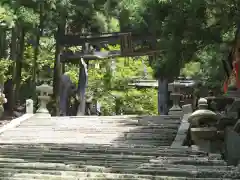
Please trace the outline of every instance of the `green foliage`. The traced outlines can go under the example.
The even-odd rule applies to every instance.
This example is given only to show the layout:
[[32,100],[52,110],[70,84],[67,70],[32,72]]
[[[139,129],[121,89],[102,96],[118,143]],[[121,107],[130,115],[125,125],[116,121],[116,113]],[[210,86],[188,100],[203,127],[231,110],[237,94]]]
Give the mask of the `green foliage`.
[[[134,79],[148,78],[148,79],[152,78],[153,72],[152,68],[148,64],[148,60],[145,56],[141,58],[134,59],[132,58],[124,58],[106,59],[99,61],[90,61],[89,68],[89,74],[87,94],[93,95],[94,98],[100,102],[102,111],[106,115],[111,115],[115,113],[116,105],[116,97],[121,101],[120,108],[124,114],[157,114],[157,90],[153,89],[148,89],[138,90],[134,88],[127,85]],[[40,53],[38,61],[38,68],[39,72],[44,71],[44,66],[49,66],[53,68],[54,56],[54,51],[49,50],[53,41],[45,38],[41,38],[41,46]],[[30,45],[25,48],[24,60],[25,62],[22,74],[23,81],[27,81],[31,76],[32,63],[33,53],[33,49]],[[72,81],[77,85],[78,81],[78,77],[79,67],[76,65],[66,64],[66,70]],[[115,47],[108,47],[112,50],[116,50],[119,49],[119,45]],[[116,67],[114,71],[111,67],[113,61]],[[145,68],[147,72],[147,77],[144,72]]]
[[[141,1],[137,0],[124,0],[122,3],[122,8],[128,12],[130,18],[125,23],[130,24],[133,30],[143,32],[155,32],[159,41],[158,45],[162,51],[159,56],[153,67],[155,71],[155,76],[159,77],[163,77],[171,79],[179,75],[180,69],[184,67],[186,63],[196,60],[197,52],[210,51],[206,49],[206,46],[217,46],[221,43],[231,40],[232,30],[236,23],[239,23],[239,12],[235,7],[239,7],[240,3],[231,1],[219,1],[215,2],[207,1],[166,1],[152,0],[154,1],[144,0]],[[175,72],[171,71],[173,66],[175,67]],[[219,56],[222,52],[216,51]],[[210,76],[217,73],[213,73],[206,76]],[[221,71],[221,69],[217,68],[215,69]],[[216,50],[214,47],[212,51]]]
[[13,63],[12,62],[12,61],[5,59],[0,59],[0,84],[2,84],[9,78],[11,78],[11,76],[6,76],[6,75],[8,71],[8,70]]
[[123,112],[126,114],[149,114],[154,115],[152,114],[157,114],[157,90],[153,89],[149,88],[151,89],[138,90],[134,89],[130,89],[128,90],[123,98],[124,103],[123,104]]
[[185,76],[186,77],[193,77],[191,78],[197,79],[199,76],[201,72],[201,66],[200,62],[190,62],[186,64],[185,63],[185,67],[181,69],[181,75]]
[[201,71],[199,71],[200,77],[202,77],[202,79],[205,79],[206,85],[213,88],[217,88],[215,87],[221,88],[222,85],[224,80],[225,80],[224,76],[225,76],[221,60],[227,57],[227,55],[223,56],[223,55],[219,46],[217,45],[213,45],[215,46],[207,46],[202,50],[204,51],[199,52],[198,57],[200,58],[201,66]]
[[[206,79],[206,86],[218,87],[222,84],[224,72],[222,68],[221,59],[226,58],[227,50],[224,53],[221,48],[222,44],[226,44],[233,39],[236,25],[240,20],[240,1],[232,1],[228,0],[222,1],[176,0],[172,1],[162,0],[91,0],[87,1],[71,0],[43,0],[39,1],[35,0],[3,0],[0,5],[0,53],[5,52],[9,52],[6,57],[1,54],[1,58],[8,59],[0,61],[1,83],[7,78],[7,69],[15,65],[8,60],[12,56],[10,49],[12,43],[16,43],[19,48],[19,36],[17,41],[11,42],[12,35],[11,28],[23,28],[26,32],[25,41],[24,58],[22,64],[22,84],[26,83],[33,75],[33,71],[36,42],[36,38],[40,21],[40,16],[44,16],[42,25],[43,34],[40,39],[39,54],[37,60],[37,77],[43,73],[47,74],[52,77],[53,72],[47,72],[46,67],[53,68],[55,56],[55,42],[54,37],[58,25],[63,23],[64,18],[67,17],[67,28],[68,33],[76,34],[89,32],[93,33],[119,31],[121,26],[125,31],[133,31],[143,33],[156,33],[157,45],[162,51],[157,55],[157,59],[149,68],[148,57],[136,58],[115,58],[115,71],[111,60],[94,61],[90,62],[89,69],[89,74],[88,93],[94,95],[101,103],[104,114],[112,114],[115,110],[116,102],[116,98],[119,100],[121,108],[124,113],[132,114],[137,113],[152,114],[156,113],[156,107],[157,101],[156,94],[156,90],[152,89],[138,90],[134,88],[129,88],[128,83],[134,78],[143,78],[161,77],[171,80],[181,73],[187,76],[191,76],[198,79]],[[66,69],[73,81],[77,84],[78,78],[78,66],[69,64]],[[148,76],[145,77],[143,62],[147,67]],[[110,47],[110,49],[119,49],[119,47]],[[18,48],[17,53],[17,58],[20,53]],[[78,46],[74,48],[79,50]]]
[[14,25],[14,21],[15,17],[16,17],[11,9],[7,6],[2,6],[0,3],[0,27],[5,27],[12,28]]
[[33,26],[31,25],[36,26],[39,22],[39,18],[37,14],[35,13],[33,9],[24,7],[25,6],[22,6],[18,8],[16,12],[17,18],[18,16],[19,21],[22,21],[22,24],[26,26]]
[[[148,66],[148,62],[146,57],[136,59],[130,58],[117,58],[109,60],[95,61],[90,62],[89,73],[88,90],[88,94],[92,94],[100,103],[102,107],[102,110],[105,115],[111,115],[115,113],[116,105],[116,99],[120,102],[119,106],[123,114],[157,114],[157,90],[153,89],[147,89],[139,90],[135,88],[130,87],[129,84],[132,80],[137,79],[148,78],[152,78],[153,74],[153,70]],[[116,46],[117,47],[110,47],[110,49],[117,49],[120,47]],[[144,73],[145,67],[147,72],[147,77]],[[115,70],[111,67],[115,65]]]
[[222,59],[227,57],[225,56],[227,55],[224,56],[219,46],[215,45],[216,46],[210,45],[208,46],[207,46],[197,53],[198,62],[195,61],[187,63],[183,69],[182,68],[181,74],[185,76],[189,76],[195,79],[199,79],[203,81],[207,87],[213,88],[217,88],[221,89],[223,82],[225,74],[223,73],[224,71],[222,65]]

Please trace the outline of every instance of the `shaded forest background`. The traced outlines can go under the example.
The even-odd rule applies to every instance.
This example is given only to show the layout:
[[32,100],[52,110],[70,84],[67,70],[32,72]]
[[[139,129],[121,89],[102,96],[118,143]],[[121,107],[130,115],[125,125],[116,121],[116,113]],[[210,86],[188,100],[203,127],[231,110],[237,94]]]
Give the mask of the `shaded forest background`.
[[[240,1],[232,0],[191,0],[118,0],[0,0],[0,85],[6,83],[9,79],[13,81],[13,87],[7,92],[10,96],[9,103],[11,108],[19,101],[23,102],[28,98],[36,99],[35,87],[43,74],[47,74],[52,80],[55,60],[55,35],[59,26],[63,23],[63,17],[67,17],[66,31],[73,34],[80,33],[119,32],[123,28],[140,33],[155,33],[158,39],[157,46],[162,50],[157,57],[157,61],[150,65],[148,57],[132,58],[116,58],[108,60],[90,61],[89,70],[89,80],[87,94],[95,97],[102,104],[102,110],[105,115],[113,114],[115,106],[115,95],[122,100],[121,108],[124,114],[157,114],[157,89],[137,89],[127,85],[134,79],[157,79],[171,81],[180,74],[194,78],[204,80],[206,86],[221,90],[224,79],[224,73],[221,61],[227,58],[229,50],[237,25],[240,21]],[[78,80],[78,65],[66,64],[66,70],[76,84]],[[119,49],[118,46],[109,48]]]

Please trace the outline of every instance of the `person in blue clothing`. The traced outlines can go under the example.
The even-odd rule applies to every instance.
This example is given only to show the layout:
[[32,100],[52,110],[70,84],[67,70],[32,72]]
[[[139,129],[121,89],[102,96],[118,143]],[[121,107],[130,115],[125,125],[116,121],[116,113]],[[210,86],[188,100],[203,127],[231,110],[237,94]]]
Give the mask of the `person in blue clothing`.
[[65,116],[69,115],[69,112],[68,112],[70,105],[70,101],[71,97],[74,93],[76,91],[76,87],[70,78],[69,74],[68,73],[64,73],[61,77],[60,84],[60,114],[61,116]]

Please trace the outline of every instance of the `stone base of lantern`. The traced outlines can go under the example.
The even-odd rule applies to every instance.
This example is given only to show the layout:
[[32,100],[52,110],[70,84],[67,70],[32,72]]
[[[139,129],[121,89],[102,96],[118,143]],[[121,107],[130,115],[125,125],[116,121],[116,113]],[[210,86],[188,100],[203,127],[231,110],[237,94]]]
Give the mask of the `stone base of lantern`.
[[171,115],[182,116],[183,114],[182,108],[179,106],[172,106],[174,107],[170,108],[168,114]]
[[35,117],[39,118],[37,117],[42,118],[48,118],[49,117],[50,119],[51,115],[51,114],[40,113],[36,113],[35,116]]
[[36,113],[35,116],[36,117],[51,117],[51,115],[47,109],[43,108],[39,108]]
[[50,96],[42,96],[44,95],[38,97],[38,98],[40,102],[40,106],[38,110],[36,112],[36,117],[51,117],[51,116],[47,108],[47,105],[50,99]]
[[170,109],[168,113],[170,115],[179,116],[183,116],[183,111],[180,109]]

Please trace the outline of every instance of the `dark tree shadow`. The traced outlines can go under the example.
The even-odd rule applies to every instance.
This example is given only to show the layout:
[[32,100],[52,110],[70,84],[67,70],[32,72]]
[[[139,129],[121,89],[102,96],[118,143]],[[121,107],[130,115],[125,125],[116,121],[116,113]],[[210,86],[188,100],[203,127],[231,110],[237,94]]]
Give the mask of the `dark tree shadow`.
[[175,137],[180,124],[180,120],[177,116],[175,119],[164,118],[162,119],[158,119],[158,116],[150,116],[142,117],[144,116],[140,116],[138,117],[134,117],[130,120],[123,120],[120,124],[120,126],[127,127],[133,127],[133,129],[129,131],[122,133],[119,137],[112,141],[112,143],[125,144],[131,145],[160,146],[170,146],[173,141]]

